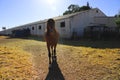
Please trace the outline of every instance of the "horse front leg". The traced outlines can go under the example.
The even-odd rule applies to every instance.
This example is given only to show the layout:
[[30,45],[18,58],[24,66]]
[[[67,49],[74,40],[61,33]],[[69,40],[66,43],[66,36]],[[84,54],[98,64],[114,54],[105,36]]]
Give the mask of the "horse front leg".
[[47,45],[48,53],[49,60],[49,64],[51,64],[51,56],[50,47],[51,46]]

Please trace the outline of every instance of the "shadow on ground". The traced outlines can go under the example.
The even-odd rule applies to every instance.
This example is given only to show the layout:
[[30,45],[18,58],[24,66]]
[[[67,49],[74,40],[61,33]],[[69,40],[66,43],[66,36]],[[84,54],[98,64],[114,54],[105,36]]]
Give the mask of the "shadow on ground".
[[63,75],[61,71],[57,62],[57,60],[53,60],[55,61],[52,61],[51,68],[50,66],[49,71],[47,75],[45,80],[65,80]]

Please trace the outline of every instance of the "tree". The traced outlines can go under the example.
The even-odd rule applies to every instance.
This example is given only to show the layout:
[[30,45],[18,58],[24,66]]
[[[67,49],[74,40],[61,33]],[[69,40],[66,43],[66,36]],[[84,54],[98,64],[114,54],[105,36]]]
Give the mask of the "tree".
[[81,8],[80,6],[80,11],[81,11],[92,9],[90,7],[86,6],[82,6]]
[[89,5],[89,2],[87,2],[87,7],[91,7]]
[[64,15],[73,13],[79,11],[79,5],[72,4],[68,6],[68,10],[67,10],[62,14]]
[[79,10],[79,5],[72,4],[68,7],[68,11],[75,12]]
[[119,16],[116,20],[116,23],[119,28],[120,28],[120,18]]
[[73,12],[68,10],[67,10],[62,14],[64,15],[71,14]]
[[90,8],[88,1],[86,6],[81,6],[81,7],[78,5],[72,4],[68,6],[68,10],[67,10],[62,14],[64,15],[73,13],[82,11],[91,9],[91,6]]
[[120,18],[120,12],[119,10],[118,14],[115,15],[115,17]]
[[120,12],[119,10],[118,14],[115,15],[116,19],[116,23],[119,28],[120,28]]

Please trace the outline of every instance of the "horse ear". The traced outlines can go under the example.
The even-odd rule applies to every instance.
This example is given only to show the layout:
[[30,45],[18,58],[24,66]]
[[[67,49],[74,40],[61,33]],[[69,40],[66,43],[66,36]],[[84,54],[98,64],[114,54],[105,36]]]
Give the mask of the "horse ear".
[[49,18],[47,22],[48,24],[51,23],[55,24],[55,20],[51,18],[50,20]]

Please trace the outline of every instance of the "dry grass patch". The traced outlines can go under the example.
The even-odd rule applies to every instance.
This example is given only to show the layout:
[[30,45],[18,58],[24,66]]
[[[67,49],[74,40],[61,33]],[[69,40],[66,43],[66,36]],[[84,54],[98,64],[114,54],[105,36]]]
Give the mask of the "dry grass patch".
[[[66,46],[63,50],[63,55],[65,56],[64,58],[65,60],[63,61],[61,65],[64,64],[61,68],[63,69],[63,72],[67,80],[71,79],[78,80],[119,80],[120,78],[120,49],[99,49],[88,47],[72,47]],[[63,59],[62,57],[62,60],[61,59],[60,64],[61,62]],[[67,50],[65,51],[64,49],[65,49]]]
[[0,46],[0,80],[13,80],[11,79],[16,80],[24,80],[22,79],[27,80],[25,79],[30,80],[34,79],[33,78],[33,73],[35,72],[32,72],[33,67],[32,66],[30,59],[31,55],[21,49],[20,49],[16,47],[4,46]]
[[[66,43],[63,39],[62,44],[58,44],[57,49],[57,63],[59,68],[62,73],[65,80],[120,80],[120,44],[119,42],[105,41],[98,41],[94,42],[84,41],[66,41]],[[38,72],[36,76],[36,79],[39,80],[45,80],[49,71],[48,66],[48,54],[46,46],[46,43],[41,41],[37,38],[38,39],[33,38],[35,39],[30,38],[29,40],[27,39],[16,39],[12,38],[14,39],[9,39],[1,40],[0,42],[3,44],[0,44],[0,79],[14,79],[19,80],[24,79],[29,80],[33,80],[33,73],[31,71],[33,70],[32,66],[35,68],[34,71],[36,70]],[[27,54],[30,53],[32,54]],[[31,58],[32,55],[32,59]]]
[[8,36],[0,36],[0,39],[4,39],[9,37]]

